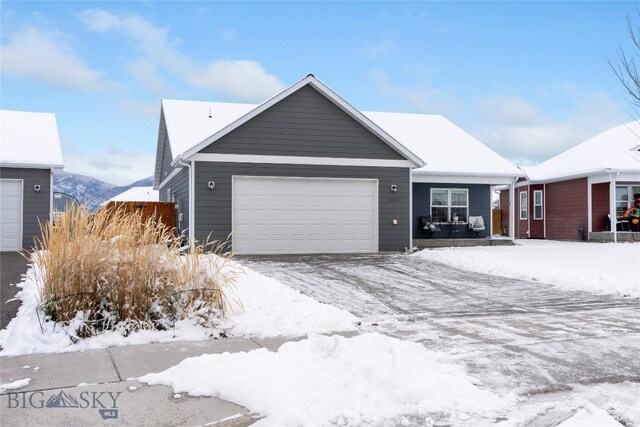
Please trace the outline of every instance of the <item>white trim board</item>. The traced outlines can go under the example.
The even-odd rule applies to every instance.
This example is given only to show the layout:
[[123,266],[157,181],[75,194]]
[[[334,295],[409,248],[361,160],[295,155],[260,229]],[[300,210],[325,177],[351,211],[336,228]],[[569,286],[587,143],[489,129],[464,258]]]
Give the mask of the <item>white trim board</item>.
[[182,171],[183,167],[179,166],[175,168],[174,168],[170,174],[165,178],[162,181],[159,185],[158,188],[154,188],[154,190],[158,190],[162,187],[168,184],[168,182],[176,176]]
[[512,183],[514,179],[514,176],[489,176],[475,175],[453,174],[440,174],[436,173],[432,174],[427,174],[413,171],[412,174],[412,183],[426,183],[449,184],[476,184],[499,185],[508,185]]
[[186,160],[213,162],[244,163],[275,164],[292,164],[315,165],[338,166],[354,166],[377,167],[413,167],[412,163],[407,160],[348,158],[320,157],[282,156],[260,155],[226,154],[196,153]]

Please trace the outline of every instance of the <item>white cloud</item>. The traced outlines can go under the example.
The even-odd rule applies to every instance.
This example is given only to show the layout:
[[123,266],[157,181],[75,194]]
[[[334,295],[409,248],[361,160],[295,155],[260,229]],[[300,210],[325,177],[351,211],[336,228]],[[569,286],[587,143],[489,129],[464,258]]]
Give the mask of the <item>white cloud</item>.
[[164,93],[167,89],[167,84],[159,73],[154,64],[146,60],[135,60],[137,61],[132,61],[126,66],[129,72],[139,84],[155,93]]
[[65,172],[77,173],[90,176],[117,185],[127,185],[138,180],[153,175],[155,160],[155,152],[135,152],[129,151],[119,145],[114,144],[94,152],[87,153],[68,141],[62,143]]
[[34,28],[28,28],[23,31],[10,34],[7,43],[1,45],[2,62],[2,71],[17,78],[32,79],[56,86],[84,92],[93,92],[102,89],[102,77],[101,73],[89,67],[57,33],[47,32]]
[[125,36],[140,51],[145,60],[196,88],[208,89],[216,95],[239,101],[254,102],[264,101],[286,87],[277,77],[266,72],[260,64],[251,60],[216,60],[202,63],[179,51],[180,41],[169,39],[169,29],[155,26],[148,21],[136,15],[119,16],[96,8],[82,11],[79,16],[89,29],[96,31],[116,31]]
[[600,91],[590,92],[582,91],[572,85],[563,90],[556,87],[555,95],[567,105],[562,108],[568,112],[562,117],[554,117],[534,104],[516,96],[498,96],[478,100],[476,113],[480,119],[480,125],[474,135],[505,157],[518,164],[528,164],[542,162],[591,137],[605,130],[630,120],[627,114],[605,93]]

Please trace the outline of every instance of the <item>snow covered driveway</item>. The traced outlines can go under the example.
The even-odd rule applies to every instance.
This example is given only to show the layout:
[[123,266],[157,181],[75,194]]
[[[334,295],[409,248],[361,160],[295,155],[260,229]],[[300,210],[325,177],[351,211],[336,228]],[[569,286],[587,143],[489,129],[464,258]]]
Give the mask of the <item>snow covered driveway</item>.
[[[526,417],[528,405],[535,405],[531,413],[549,412],[552,421],[555,413],[570,410],[571,401],[589,395],[589,401],[601,406],[611,404],[620,419],[629,419],[639,423],[635,398],[639,390],[640,372],[640,299],[567,290],[545,283],[501,277],[455,269],[447,265],[417,257],[398,255],[241,257],[241,263],[319,300],[345,309],[362,318],[364,331],[375,331],[423,344],[429,349],[447,353],[452,361],[464,364],[468,372],[496,391],[518,390],[522,396],[559,394],[554,399],[528,399],[519,410]],[[561,420],[567,414],[559,414],[556,419]],[[557,406],[558,399],[564,402],[563,406]]]

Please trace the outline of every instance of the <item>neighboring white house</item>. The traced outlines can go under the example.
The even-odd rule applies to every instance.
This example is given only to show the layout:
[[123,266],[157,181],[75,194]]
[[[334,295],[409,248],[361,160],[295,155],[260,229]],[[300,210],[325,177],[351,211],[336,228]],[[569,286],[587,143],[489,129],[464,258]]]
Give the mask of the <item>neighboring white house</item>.
[[40,224],[51,220],[53,199],[53,169],[63,169],[63,163],[60,143],[55,115],[51,113],[43,113],[0,110],[0,251],[12,251],[31,248],[35,238],[40,237]]

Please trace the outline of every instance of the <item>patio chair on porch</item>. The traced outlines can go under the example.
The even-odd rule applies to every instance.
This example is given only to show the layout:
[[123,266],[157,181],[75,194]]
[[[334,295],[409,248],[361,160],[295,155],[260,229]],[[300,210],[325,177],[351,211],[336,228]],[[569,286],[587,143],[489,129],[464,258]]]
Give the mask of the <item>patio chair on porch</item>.
[[[618,221],[616,217],[616,219],[614,222],[616,231],[629,231],[629,223],[626,221]],[[613,230],[612,225],[612,219],[610,214],[606,214],[606,219],[608,231],[612,231]]]
[[469,216],[468,219],[469,226],[469,230],[473,231],[475,234],[475,238],[479,237],[480,233],[486,230],[485,224],[482,216]]
[[436,231],[440,231],[440,229],[436,225],[432,223],[432,219],[431,216],[420,216],[419,219],[421,228],[428,234],[427,237],[433,237],[433,233]]

